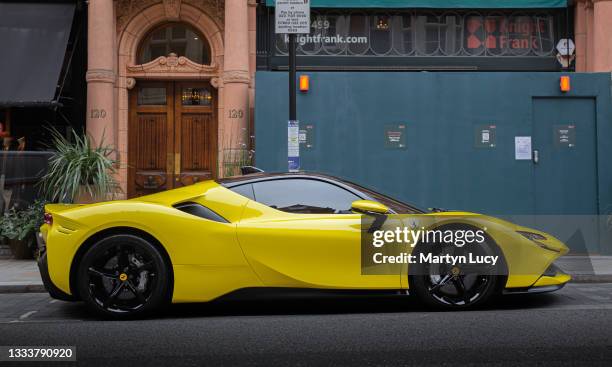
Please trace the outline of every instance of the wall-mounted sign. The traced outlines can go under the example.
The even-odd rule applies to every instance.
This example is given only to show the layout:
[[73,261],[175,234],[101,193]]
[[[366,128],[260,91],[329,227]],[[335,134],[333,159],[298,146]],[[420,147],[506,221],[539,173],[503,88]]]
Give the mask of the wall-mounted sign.
[[474,144],[476,148],[496,148],[496,125],[478,125],[475,127],[474,140]]
[[557,51],[562,55],[572,55],[575,51],[575,45],[572,39],[565,38],[561,38],[563,39],[560,39],[556,46]]
[[314,132],[314,128],[315,128],[313,124],[303,124],[299,130],[299,139],[300,149],[304,149],[309,150],[314,148],[315,139]]
[[388,124],[384,126],[384,145],[386,149],[406,149],[406,124]]
[[310,0],[276,0],[275,7],[275,32],[278,34],[306,34],[310,33]]
[[571,148],[575,147],[576,141],[576,135],[575,125],[571,124],[569,125],[555,125],[553,133],[554,137],[555,146],[561,148]]
[[531,136],[515,136],[515,160],[532,160],[532,145]]
[[299,143],[299,121],[295,120],[289,120],[288,123],[288,169],[290,172],[299,171],[300,166]]

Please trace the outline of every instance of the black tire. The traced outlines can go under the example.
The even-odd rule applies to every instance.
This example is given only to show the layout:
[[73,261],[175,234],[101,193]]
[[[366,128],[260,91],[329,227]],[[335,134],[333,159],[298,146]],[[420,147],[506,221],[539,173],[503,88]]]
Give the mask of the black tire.
[[127,234],[116,234],[97,241],[85,254],[78,265],[76,283],[80,297],[92,311],[105,318],[116,319],[128,319],[144,317],[154,311],[158,311],[168,303],[170,290],[170,275],[169,266],[158,249],[148,241],[138,236]]
[[[505,284],[507,268],[502,253],[490,237],[485,236],[486,240],[478,250],[485,254],[496,255],[500,256],[496,266],[473,265],[459,265],[453,266],[441,264],[434,265],[418,263],[411,266],[409,278],[409,287],[412,294],[416,295],[419,301],[430,307],[443,310],[462,310],[475,308],[483,306],[499,293]],[[459,255],[463,249],[452,246],[448,247],[435,245],[434,250],[426,245],[422,245],[415,248],[414,254],[433,252],[435,254],[447,253],[452,250],[454,255]]]

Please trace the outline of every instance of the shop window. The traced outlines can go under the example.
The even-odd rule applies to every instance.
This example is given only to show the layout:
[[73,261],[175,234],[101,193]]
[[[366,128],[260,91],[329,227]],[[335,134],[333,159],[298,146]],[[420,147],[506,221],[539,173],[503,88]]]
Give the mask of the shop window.
[[179,23],[169,23],[155,29],[146,36],[140,47],[138,55],[138,62],[142,64],[149,62],[161,56],[167,56],[172,53],[177,55],[186,57],[192,61],[201,64],[210,64],[211,60],[210,47],[207,41],[201,34],[191,27],[185,24]]
[[370,16],[370,38],[371,36],[370,47],[375,55],[385,55],[391,51],[392,42],[391,25],[392,17],[384,14]]
[[348,33],[350,42],[348,44],[349,53],[353,55],[361,55],[366,53],[369,49],[369,45],[365,42],[358,42],[358,40],[367,40],[369,37],[369,32],[368,15],[356,13],[347,18],[348,24]]
[[414,49],[414,34],[413,27],[412,16],[408,15],[402,15],[397,17],[396,17],[393,23],[393,48],[400,54],[404,55],[408,55],[412,53]]
[[[336,10],[330,11],[314,9],[311,12],[311,32],[307,35],[298,35],[297,54],[311,56],[353,56],[400,57],[412,56],[419,57],[461,57],[467,56],[486,57],[554,57],[556,41],[560,38],[558,26],[560,19],[557,13],[542,11],[535,12],[521,11],[512,12],[496,11],[454,10],[440,11],[430,10],[406,11],[390,10],[386,12],[376,11],[356,10],[341,14]],[[288,52],[288,36],[279,33],[275,38],[274,56],[285,56]]]

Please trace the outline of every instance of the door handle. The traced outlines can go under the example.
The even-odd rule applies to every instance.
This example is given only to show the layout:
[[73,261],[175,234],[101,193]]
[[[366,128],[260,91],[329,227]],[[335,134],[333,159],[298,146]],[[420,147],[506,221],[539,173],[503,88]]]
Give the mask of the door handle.
[[534,164],[538,164],[539,162],[539,150],[535,149],[537,150],[533,150],[533,158],[532,156],[533,162]]

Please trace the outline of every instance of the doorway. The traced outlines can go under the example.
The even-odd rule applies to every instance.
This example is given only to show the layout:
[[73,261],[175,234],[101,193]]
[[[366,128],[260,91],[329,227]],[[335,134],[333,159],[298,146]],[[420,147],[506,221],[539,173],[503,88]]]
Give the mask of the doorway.
[[574,253],[593,253],[599,251],[597,175],[596,115],[595,98],[533,98],[533,160],[535,192],[535,227],[553,234],[567,243]]
[[130,113],[128,131],[128,198],[135,197],[192,184],[204,180],[217,178],[217,120],[215,112],[216,100],[214,90],[208,82],[160,82],[141,82],[130,93]]

